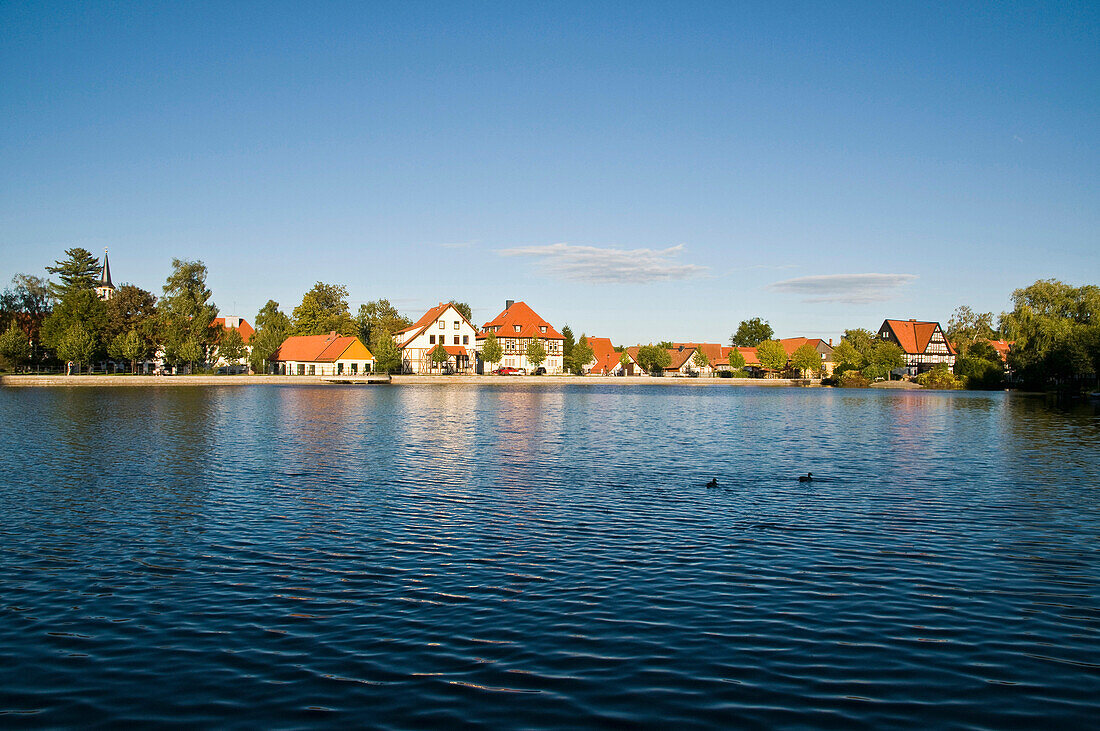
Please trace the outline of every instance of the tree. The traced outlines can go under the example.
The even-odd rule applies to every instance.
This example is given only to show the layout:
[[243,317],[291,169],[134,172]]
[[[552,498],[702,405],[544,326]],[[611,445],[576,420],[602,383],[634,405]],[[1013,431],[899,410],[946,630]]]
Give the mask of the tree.
[[846,341],[860,353],[866,361],[873,348],[874,344],[878,339],[878,335],[866,329],[861,328],[845,330],[842,340]]
[[843,339],[834,349],[833,356],[838,365],[834,372],[839,373],[850,370],[858,371],[865,365],[866,361],[864,357],[849,340]]
[[580,340],[572,349],[572,356],[573,370],[571,372],[577,375],[583,375],[583,368],[590,364],[594,357],[594,352],[592,348],[588,343],[587,337],[582,333]]
[[194,373],[194,365],[196,361],[200,360],[203,354],[203,349],[197,338],[192,336],[183,341],[179,349],[179,359],[189,362],[190,372]]
[[136,363],[138,359],[142,359],[148,355],[148,345],[144,338],[136,330],[132,330],[125,336],[125,340],[122,346],[122,356],[131,362],[131,373],[136,372]]
[[692,357],[693,364],[701,370],[709,365],[709,358],[702,348],[697,348]]
[[671,357],[667,349],[656,345],[646,345],[639,347],[637,358],[637,363],[645,372],[653,374],[662,373],[664,369],[671,365]]
[[[106,306],[91,289],[73,289],[66,294],[42,323],[41,340],[44,346],[58,352],[62,342],[74,325],[80,324],[82,334],[92,341],[92,353],[79,362],[88,363],[95,354],[102,352],[103,336],[106,329]],[[61,356],[59,351],[58,356],[63,360],[77,360]]]
[[380,299],[375,301],[365,303],[360,306],[356,320],[361,339],[373,353],[385,339],[391,339],[394,334],[408,327],[412,324],[410,319],[401,315],[388,299]]
[[735,371],[739,371],[743,369],[746,363],[744,356],[736,346],[732,346],[730,350],[728,358],[731,370]]
[[483,362],[491,364],[499,363],[503,355],[502,347],[493,333],[489,333],[482,348],[481,355]]
[[992,326],[993,322],[993,312],[976,313],[968,306],[958,306],[949,321],[946,336],[948,340],[960,351],[965,350],[969,345],[977,340],[988,340],[993,338],[995,334]]
[[[251,352],[249,357],[252,370],[256,373],[266,373],[267,360],[292,332],[292,324],[289,317],[279,310],[279,303],[273,300],[269,300],[258,313],[255,319],[256,329],[250,340]],[[375,348],[370,348],[373,354]]]
[[[172,263],[173,270],[168,277],[164,286],[157,328],[159,340],[167,356],[174,354],[181,360],[190,362],[193,370],[194,362],[205,359],[208,346],[218,334],[211,326],[218,311],[217,305],[209,301],[212,293],[206,286],[207,268],[201,261],[187,261],[173,258]],[[193,347],[198,347],[198,354],[194,355]]]
[[787,365],[788,357],[783,345],[777,340],[767,339],[757,345],[757,356],[761,366],[767,370],[774,371],[781,371],[785,369]]
[[325,334],[334,331],[341,335],[352,335],[357,333],[359,329],[349,313],[347,300],[348,292],[346,286],[318,282],[303,297],[301,304],[293,310],[292,316],[295,324],[295,335],[314,335]]
[[573,357],[573,349],[576,345],[574,334],[569,325],[565,325],[562,331],[563,339],[563,369],[567,372],[574,373],[576,369]]
[[808,343],[805,343],[794,351],[791,356],[791,365],[795,368],[799,369],[804,377],[808,374],[820,373],[822,365],[822,360],[821,356],[813,346]]
[[469,304],[464,302],[460,302],[453,299],[449,303],[468,321],[472,321],[472,310]]
[[73,323],[61,338],[57,348],[58,357],[65,361],[70,361],[76,364],[76,370],[79,375],[82,364],[89,363],[96,349],[97,345],[93,337],[80,323]]
[[619,363],[624,371],[624,373],[632,361],[628,353],[625,350],[620,353]]
[[448,361],[449,357],[442,342],[440,342],[430,353],[430,359],[433,365],[437,367],[440,367]]
[[146,336],[151,339],[155,331],[156,304],[157,298],[152,293],[131,284],[123,284],[117,288],[113,297],[106,302],[106,319],[107,329],[106,336],[112,338],[127,334],[132,330],[136,330],[140,336]]
[[370,350],[375,357],[375,366],[378,371],[386,373],[393,373],[401,370],[402,361],[401,352],[392,338],[383,338]]
[[547,354],[542,342],[537,338],[532,338],[529,342],[526,349],[526,358],[536,370],[546,360]]
[[890,372],[905,365],[905,355],[900,346],[888,340],[876,339],[872,344],[869,353],[865,356],[867,363],[861,370],[863,375],[870,378],[889,378]]
[[999,388],[1003,385],[1004,375],[1003,363],[998,353],[987,341],[979,340],[974,342],[957,358],[954,368],[955,375],[964,378],[968,388],[975,389],[994,389]]
[[767,321],[762,321],[758,316],[748,320],[741,321],[737,331],[731,336],[730,341],[731,346],[754,347],[764,341],[769,340],[773,337],[773,330]]
[[1038,281],[1028,287],[1013,292],[1014,309],[1003,324],[1016,333],[1015,343],[1009,353],[1009,365],[1021,381],[1030,386],[1053,386],[1080,385],[1084,380],[1094,377],[1100,367],[1100,287],[1089,285],[1076,288],[1054,279]]
[[917,376],[914,380],[919,384],[927,388],[938,389],[961,389],[964,383],[955,377],[944,363],[937,363],[932,369]]
[[228,328],[221,334],[221,338],[218,344],[218,353],[221,359],[224,359],[231,368],[239,363],[241,359],[245,356],[247,351],[240,331],[236,328]]
[[66,250],[66,258],[55,262],[54,266],[46,267],[47,272],[58,275],[61,284],[50,282],[49,287],[50,294],[59,301],[72,292],[83,290],[94,290],[98,280],[98,275],[100,268],[98,259],[85,249],[77,247]]
[[13,321],[8,328],[0,337],[0,358],[6,367],[13,370],[24,363],[29,357],[31,352],[29,340],[25,332]]

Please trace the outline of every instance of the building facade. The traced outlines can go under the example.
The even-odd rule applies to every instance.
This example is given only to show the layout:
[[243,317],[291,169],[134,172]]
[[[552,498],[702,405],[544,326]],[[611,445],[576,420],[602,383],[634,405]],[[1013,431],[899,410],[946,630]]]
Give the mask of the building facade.
[[286,339],[272,355],[269,360],[275,373],[281,375],[351,376],[370,373],[373,369],[374,357],[358,337],[337,335],[334,331],[327,335],[305,336],[293,336]]
[[[545,368],[547,374],[561,374],[563,369],[564,337],[525,303],[508,300],[505,308],[497,317],[483,325],[481,332],[477,335],[478,373],[488,373],[499,367],[517,368],[526,373],[534,373],[537,367]],[[480,356],[489,334],[494,334],[503,352],[500,361],[487,362]],[[539,341],[546,354],[546,359],[539,365],[532,364],[527,357],[527,348],[532,341]]]
[[956,357],[956,353],[946,338],[938,322],[910,320],[896,320],[886,319],[879,329],[879,336],[900,346],[904,353],[906,363],[898,375],[914,376],[929,370],[936,365],[943,364],[953,370]]
[[[470,373],[474,370],[476,359],[477,330],[458,310],[453,304],[441,302],[427,312],[411,326],[394,334],[394,340],[401,352],[403,373]],[[433,363],[432,353],[439,345],[443,346],[448,357],[445,363]]]

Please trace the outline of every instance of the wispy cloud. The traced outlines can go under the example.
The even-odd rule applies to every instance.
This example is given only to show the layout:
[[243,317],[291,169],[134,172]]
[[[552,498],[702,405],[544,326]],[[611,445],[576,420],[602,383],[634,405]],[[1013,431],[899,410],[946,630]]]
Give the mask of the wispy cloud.
[[916,279],[917,275],[907,274],[859,273],[853,274],[818,275],[801,277],[780,281],[769,285],[769,289],[801,295],[804,302],[829,302],[851,304],[862,304],[887,300],[901,287]]
[[681,280],[701,275],[707,271],[707,267],[679,262],[677,258],[684,251],[684,245],[679,245],[663,249],[619,249],[559,243],[555,244],[502,249],[498,251],[501,256],[527,257],[537,260],[545,273],[560,278],[593,283],[638,284],[660,281]]

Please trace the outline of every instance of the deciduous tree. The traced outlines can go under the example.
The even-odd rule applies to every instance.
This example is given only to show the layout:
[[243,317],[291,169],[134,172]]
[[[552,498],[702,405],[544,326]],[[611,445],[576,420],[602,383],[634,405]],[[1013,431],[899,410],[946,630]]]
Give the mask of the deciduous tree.
[[16,323],[12,322],[0,337],[0,359],[6,367],[13,370],[24,364],[29,357],[31,352],[28,337]]
[[375,367],[379,372],[390,373],[394,373],[401,370],[401,352],[392,338],[387,337],[380,339],[375,347],[370,350],[375,357]]
[[296,335],[319,335],[334,331],[341,335],[355,335],[359,330],[348,309],[348,289],[342,285],[332,285],[321,282],[317,282],[312,289],[305,294],[300,305],[292,311]]
[[257,373],[264,373],[267,369],[267,360],[292,332],[292,325],[289,317],[279,310],[279,303],[273,300],[269,300],[258,313],[255,319],[256,326],[254,334],[250,339],[251,351],[249,358],[252,370]]
[[709,358],[702,348],[697,348],[692,357],[692,361],[695,366],[701,370],[709,365]]
[[497,339],[495,334],[489,333],[482,348],[481,356],[483,361],[488,364],[494,364],[499,363],[503,355],[503,350]]
[[590,364],[594,356],[594,352],[592,348],[588,343],[587,337],[582,333],[580,340],[574,346],[572,352],[573,373],[577,375],[583,375],[583,369]]
[[356,321],[361,339],[373,353],[385,339],[390,339],[396,333],[411,325],[412,321],[408,318],[401,315],[388,299],[380,299],[360,305]]
[[808,374],[812,375],[820,372],[822,367],[822,360],[821,356],[813,346],[808,343],[805,343],[794,351],[791,356],[791,363],[792,367],[799,369],[805,378]]
[[537,338],[532,338],[528,343],[526,350],[526,357],[533,367],[538,368],[546,360],[547,354],[542,342]]
[[731,346],[753,347],[773,337],[773,330],[767,321],[763,321],[758,317],[740,321],[738,329],[730,338]]
[[667,349],[657,345],[646,345],[639,347],[637,359],[638,364],[645,372],[653,374],[664,372],[662,371],[671,365],[671,357]]
[[244,341],[239,329],[235,328],[225,328],[221,334],[217,347],[218,355],[220,359],[224,359],[230,367],[236,366],[245,355],[247,351]]
[[76,370],[79,375],[81,366],[90,363],[98,345],[93,337],[80,322],[74,322],[61,338],[57,348],[58,357],[65,361],[70,361],[76,364]]

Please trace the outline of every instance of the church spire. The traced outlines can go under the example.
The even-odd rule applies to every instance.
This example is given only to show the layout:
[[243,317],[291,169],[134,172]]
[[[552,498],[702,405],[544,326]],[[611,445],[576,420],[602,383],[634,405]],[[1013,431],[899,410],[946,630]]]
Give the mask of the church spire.
[[114,288],[111,279],[109,263],[107,254],[107,250],[105,247],[104,254],[103,265],[101,273],[100,286],[105,287]]

